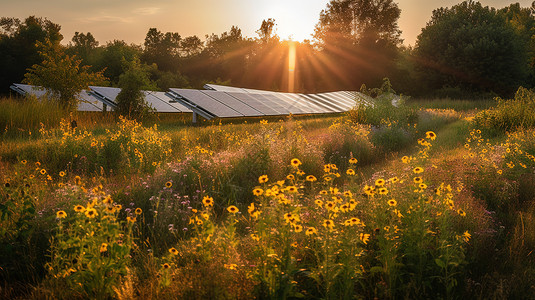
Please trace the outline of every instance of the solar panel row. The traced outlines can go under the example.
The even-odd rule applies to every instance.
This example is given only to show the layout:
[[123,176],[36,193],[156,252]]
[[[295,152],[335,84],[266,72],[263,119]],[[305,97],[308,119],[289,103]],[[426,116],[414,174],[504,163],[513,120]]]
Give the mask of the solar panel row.
[[[343,91],[313,94],[288,93],[265,91],[208,84],[204,86],[206,90],[199,90],[172,88],[167,92],[143,91],[146,102],[158,112],[193,112],[194,123],[198,114],[207,119],[220,118],[254,117],[296,114],[313,114],[336,113],[344,112],[349,110],[359,103],[366,105],[372,105],[372,99],[360,93]],[[78,107],[79,111],[103,111],[108,106],[113,109],[116,105],[116,99],[120,92],[120,88],[93,86],[87,91],[83,91],[77,96],[81,100]],[[20,84],[13,84],[10,88],[24,95],[33,95],[37,97],[45,96],[47,91],[33,86]]]
[[194,112],[203,110],[200,114],[209,119],[217,117],[219,118],[247,116],[267,116],[297,114],[307,114],[338,113],[347,111],[353,108],[357,103],[361,103],[365,105],[372,105],[371,99],[357,92],[348,92],[344,91],[313,94],[305,94],[274,92],[231,87],[211,84],[207,84],[203,87],[208,90],[193,92],[190,90],[170,88],[171,93],[176,100],[182,102],[187,106],[191,108]]

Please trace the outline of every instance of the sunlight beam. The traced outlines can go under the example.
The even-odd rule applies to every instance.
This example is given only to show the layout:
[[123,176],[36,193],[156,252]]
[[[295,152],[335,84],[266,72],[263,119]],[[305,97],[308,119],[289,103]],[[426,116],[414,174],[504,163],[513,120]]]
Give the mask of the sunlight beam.
[[296,56],[296,47],[295,42],[289,42],[288,52],[288,92],[293,93],[295,90],[295,78]]

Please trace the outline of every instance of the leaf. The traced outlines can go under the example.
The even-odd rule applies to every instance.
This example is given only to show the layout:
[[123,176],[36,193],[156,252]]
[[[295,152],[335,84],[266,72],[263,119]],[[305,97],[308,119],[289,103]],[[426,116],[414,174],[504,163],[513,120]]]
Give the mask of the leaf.
[[437,258],[436,260],[435,258],[435,262],[439,267],[443,268],[446,268],[446,265],[442,260]]

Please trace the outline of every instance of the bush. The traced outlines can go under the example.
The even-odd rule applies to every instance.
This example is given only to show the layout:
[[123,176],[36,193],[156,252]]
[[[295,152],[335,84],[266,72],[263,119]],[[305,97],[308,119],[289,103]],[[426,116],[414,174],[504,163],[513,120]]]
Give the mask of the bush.
[[475,122],[478,127],[504,131],[511,131],[523,128],[530,128],[535,126],[535,91],[520,87],[517,91],[514,99],[504,100],[500,98],[495,98],[498,103],[496,107],[478,113],[475,117]]

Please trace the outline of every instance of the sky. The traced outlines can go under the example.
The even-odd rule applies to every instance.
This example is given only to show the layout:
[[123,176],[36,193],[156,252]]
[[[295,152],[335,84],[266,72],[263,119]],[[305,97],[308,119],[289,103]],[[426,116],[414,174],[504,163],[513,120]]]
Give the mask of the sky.
[[[154,27],[163,32],[177,32],[183,37],[197,34],[203,41],[206,34],[219,34],[230,29],[233,25],[238,26],[246,37],[257,37],[256,32],[264,19],[274,18],[276,23],[276,33],[283,39],[291,38],[298,41],[310,39],[322,9],[326,8],[327,0],[148,0],[0,0],[0,16],[23,19],[31,15],[47,18],[53,22],[61,25],[65,43],[70,41],[75,32],[91,32],[101,44],[117,39],[136,44],[142,44],[149,28]],[[430,19],[434,8],[447,7],[463,2],[460,0],[394,0],[402,10],[398,24],[402,32],[402,37],[405,45],[414,45],[417,36]],[[532,0],[507,1],[503,0],[481,0],[482,5],[500,8],[518,2],[524,7],[531,7]]]

